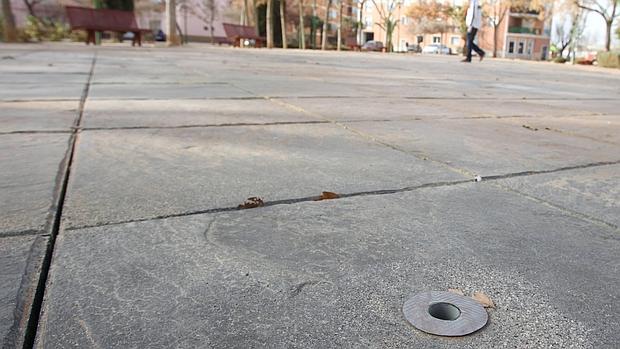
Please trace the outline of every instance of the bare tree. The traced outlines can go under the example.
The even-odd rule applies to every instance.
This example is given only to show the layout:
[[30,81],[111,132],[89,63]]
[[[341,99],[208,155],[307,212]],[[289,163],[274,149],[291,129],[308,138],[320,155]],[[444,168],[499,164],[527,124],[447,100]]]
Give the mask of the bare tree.
[[205,27],[209,30],[210,40],[211,44],[215,41],[214,34],[214,23],[219,11],[217,0],[203,0],[197,3],[191,8],[191,12],[197,17],[205,23]]
[[326,51],[327,43],[327,37],[329,17],[329,12],[333,3],[333,0],[328,0],[328,1],[326,9],[325,20],[323,24],[321,49]]
[[367,0],[358,0],[359,10],[359,15],[358,20],[356,24],[356,28],[357,44],[362,46],[363,42],[363,30],[365,26],[365,23],[363,15],[363,11]]
[[371,0],[378,13],[380,20],[381,21],[376,24],[386,32],[385,43],[386,49],[389,53],[393,51],[392,37],[395,29],[399,22],[399,18],[394,18],[394,14],[398,8],[399,2],[398,0]]
[[605,50],[610,52],[611,38],[612,26],[615,19],[620,16],[620,12],[618,8],[620,1],[616,0],[575,0],[575,4],[580,8],[585,10],[599,14],[604,20],[606,24],[606,37]]
[[338,0],[339,8],[339,12],[338,17],[339,15],[339,20],[337,30],[337,51],[341,51],[341,45],[342,37],[341,39],[342,31],[342,22],[343,0]]
[[37,19],[38,19],[38,17],[35,12],[35,7],[43,1],[39,0],[23,0],[24,4],[26,7],[28,11],[29,15]]
[[180,42],[177,34],[176,11],[176,0],[166,0],[166,12],[167,18],[166,22],[167,44],[169,46],[174,46],[179,45]]
[[303,0],[298,0],[299,12],[299,41],[300,45],[299,47],[303,50],[305,50],[305,42],[304,21],[304,9]]
[[243,0],[243,4],[240,21],[240,24],[246,26],[249,24],[249,15],[248,0]]
[[559,57],[564,57],[564,52],[569,46],[572,42],[571,31],[566,29],[566,24],[569,20],[572,26],[573,19],[566,14],[562,19],[562,20],[557,23],[554,29],[555,37],[556,38],[555,43],[558,50]]
[[585,27],[586,16],[584,16],[584,10],[578,7],[576,8],[578,9],[575,13],[571,27],[570,35],[571,41],[569,51],[569,57],[574,65],[576,62],[576,57],[575,52],[577,43],[581,38],[583,34]]
[[282,47],[283,49],[287,49],[287,45],[286,26],[286,17],[285,4],[285,0],[279,0],[280,10],[280,17],[281,31]]
[[257,34],[260,33],[258,11],[258,0],[253,0],[253,13],[254,23],[255,29]]
[[14,16],[12,11],[11,4],[10,0],[2,0],[3,28],[3,38],[5,42],[17,42],[17,31]]
[[267,0],[266,15],[266,25],[267,47],[269,48],[273,48],[274,46],[273,19],[273,1],[275,0]]
[[513,1],[507,0],[489,0],[485,5],[484,13],[488,16],[489,22],[493,30],[493,57],[497,57],[498,34],[499,34],[498,28],[504,21],[509,10],[510,10]]

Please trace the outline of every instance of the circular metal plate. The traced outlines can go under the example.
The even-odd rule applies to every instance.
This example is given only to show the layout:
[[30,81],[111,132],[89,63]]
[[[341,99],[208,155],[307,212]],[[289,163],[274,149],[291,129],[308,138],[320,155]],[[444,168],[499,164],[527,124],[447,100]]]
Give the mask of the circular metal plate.
[[[405,317],[414,327],[425,332],[437,335],[446,336],[463,336],[474,332],[485,326],[488,320],[488,314],[482,305],[474,299],[449,292],[433,291],[418,294],[407,300],[403,306],[403,310]],[[445,320],[440,318],[453,318],[457,318],[453,320]],[[459,309],[457,311],[452,309],[451,305]],[[446,305],[436,305],[439,303],[449,303]],[[432,316],[431,313],[433,313],[437,317]]]

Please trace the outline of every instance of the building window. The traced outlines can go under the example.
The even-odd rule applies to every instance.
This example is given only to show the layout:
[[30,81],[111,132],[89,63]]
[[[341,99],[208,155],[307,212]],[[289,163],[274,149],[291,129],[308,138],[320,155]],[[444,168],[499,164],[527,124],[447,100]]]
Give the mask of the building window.
[[423,36],[417,36],[417,43],[419,44],[423,42]]
[[532,53],[532,49],[533,43],[530,41],[528,41],[527,48],[527,55],[531,55]]
[[524,44],[523,42],[519,42],[518,45],[518,54],[523,54],[524,52]]
[[439,36],[433,36],[433,41],[431,42],[436,43],[440,43],[441,41],[441,37]]
[[372,18],[372,16],[369,16],[365,18],[365,24],[367,28],[372,27],[373,23]]
[[409,18],[405,16],[402,16],[401,19],[401,24],[404,25],[409,25]]
[[460,37],[456,36],[452,36],[451,39],[451,45],[455,46],[459,45],[460,41]]
[[508,53],[512,53],[510,54],[514,53],[514,45],[515,47],[514,43],[515,45],[514,41],[510,41],[509,44]]

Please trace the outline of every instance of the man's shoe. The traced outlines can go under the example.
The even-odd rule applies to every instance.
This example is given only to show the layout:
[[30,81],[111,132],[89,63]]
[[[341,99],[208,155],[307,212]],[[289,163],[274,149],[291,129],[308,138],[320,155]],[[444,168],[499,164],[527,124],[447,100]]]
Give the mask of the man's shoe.
[[484,58],[486,54],[487,53],[482,53],[480,56],[479,60],[482,61]]
[[466,58],[466,59],[461,60],[462,63],[471,63],[471,60]]

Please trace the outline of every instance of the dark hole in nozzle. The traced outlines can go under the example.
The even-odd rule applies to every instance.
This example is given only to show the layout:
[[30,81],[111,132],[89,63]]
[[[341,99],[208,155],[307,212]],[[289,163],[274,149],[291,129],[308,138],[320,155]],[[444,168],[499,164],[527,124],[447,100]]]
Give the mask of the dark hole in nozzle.
[[440,302],[441,303],[436,303],[429,305],[428,312],[432,317],[443,320],[455,320],[459,317],[461,313],[458,307],[450,303]]

